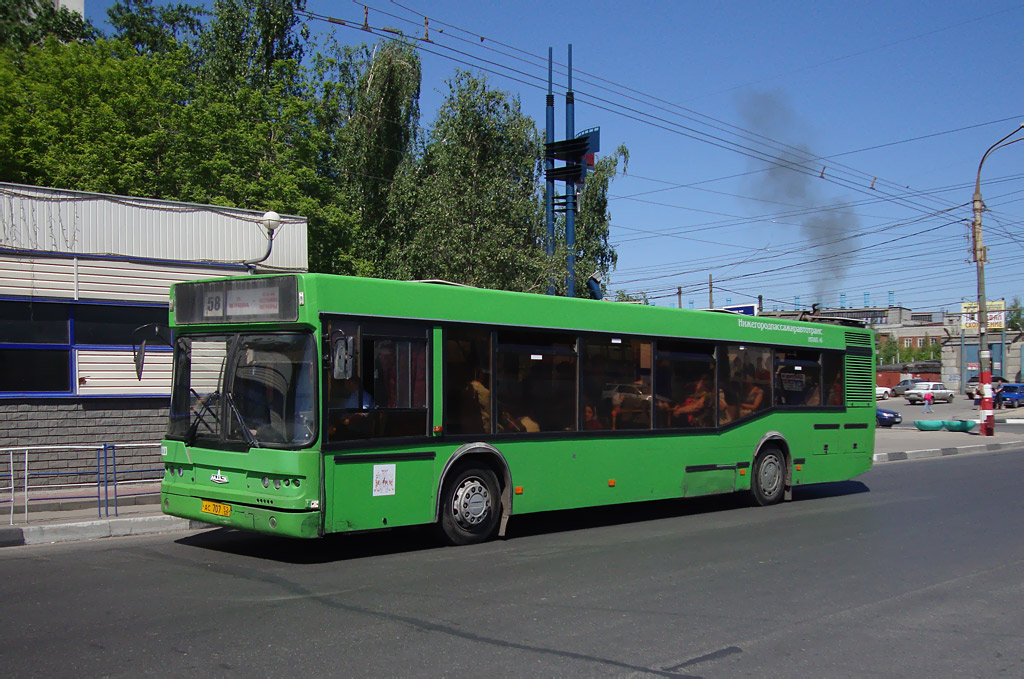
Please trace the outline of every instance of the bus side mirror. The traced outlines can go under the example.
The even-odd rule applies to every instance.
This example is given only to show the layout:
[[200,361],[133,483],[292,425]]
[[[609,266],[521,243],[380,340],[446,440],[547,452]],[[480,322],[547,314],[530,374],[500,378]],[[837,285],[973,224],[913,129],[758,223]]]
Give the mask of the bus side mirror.
[[354,337],[341,337],[333,342],[332,354],[333,378],[339,380],[350,379],[353,375]]
[[137,348],[133,346],[134,360],[135,367],[138,381],[141,381],[143,372],[145,355],[147,340],[142,340],[140,345]]
[[141,382],[143,372],[146,348],[149,337],[155,338],[168,347],[172,347],[172,335],[169,329],[165,326],[155,324],[147,324],[134,329],[131,333],[133,352],[133,356],[137,377]]

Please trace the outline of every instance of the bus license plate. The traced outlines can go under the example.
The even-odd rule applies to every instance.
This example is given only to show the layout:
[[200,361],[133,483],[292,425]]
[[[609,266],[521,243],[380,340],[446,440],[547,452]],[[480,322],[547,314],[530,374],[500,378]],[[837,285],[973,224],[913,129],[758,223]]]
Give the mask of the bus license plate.
[[223,517],[229,517],[231,514],[231,506],[226,504],[219,503],[208,501],[202,501],[201,510],[203,512],[212,514]]

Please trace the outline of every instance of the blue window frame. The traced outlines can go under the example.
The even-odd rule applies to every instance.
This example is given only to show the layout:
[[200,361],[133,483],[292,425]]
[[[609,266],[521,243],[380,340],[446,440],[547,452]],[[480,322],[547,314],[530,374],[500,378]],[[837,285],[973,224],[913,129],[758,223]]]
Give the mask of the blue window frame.
[[80,348],[123,350],[132,346],[131,330],[145,323],[167,323],[167,306],[159,305],[57,301],[30,299],[0,299],[0,398],[53,396],[64,397],[77,393],[73,350]]

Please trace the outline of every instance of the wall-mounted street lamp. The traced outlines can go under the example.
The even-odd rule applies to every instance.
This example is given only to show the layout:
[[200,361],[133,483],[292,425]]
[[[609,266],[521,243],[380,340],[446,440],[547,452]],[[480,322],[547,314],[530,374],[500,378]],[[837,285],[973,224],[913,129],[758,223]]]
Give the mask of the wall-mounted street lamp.
[[266,229],[267,247],[265,254],[259,258],[242,262],[250,269],[250,273],[255,273],[256,265],[263,262],[269,258],[272,250],[273,241],[276,231],[281,225],[281,217],[276,211],[267,211],[258,222]]

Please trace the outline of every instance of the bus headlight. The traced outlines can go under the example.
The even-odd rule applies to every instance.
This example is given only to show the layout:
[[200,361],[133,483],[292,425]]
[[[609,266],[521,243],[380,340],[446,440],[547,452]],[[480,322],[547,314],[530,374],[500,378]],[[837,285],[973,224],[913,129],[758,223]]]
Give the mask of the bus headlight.
[[269,488],[270,481],[268,477],[264,476],[262,480],[262,484],[264,488]]

